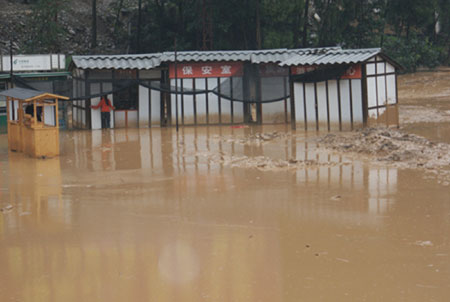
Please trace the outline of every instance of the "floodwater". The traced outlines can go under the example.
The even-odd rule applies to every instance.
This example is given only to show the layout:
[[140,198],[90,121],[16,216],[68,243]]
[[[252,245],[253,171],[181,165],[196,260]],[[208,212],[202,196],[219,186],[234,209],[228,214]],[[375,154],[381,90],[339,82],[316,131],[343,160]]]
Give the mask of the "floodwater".
[[426,71],[400,76],[398,82],[399,89],[398,89],[400,108],[400,124],[405,131],[425,137],[436,142],[441,142],[450,143],[450,68],[442,67],[433,72]]
[[[287,126],[257,128],[207,127],[176,129],[132,129],[61,132],[61,156],[45,160],[31,159],[19,153],[7,153],[7,136],[0,136],[0,225],[0,300],[28,302],[55,301],[77,302],[120,301],[263,301],[447,301],[450,294],[450,187],[441,185],[433,176],[418,170],[402,169],[317,149],[315,143],[316,133],[291,132]],[[284,161],[303,160],[312,164],[292,169],[262,169],[233,163],[233,158],[244,157]],[[274,138],[245,141],[242,137],[273,131],[286,134]],[[215,160],[209,154],[219,154],[230,161]]]

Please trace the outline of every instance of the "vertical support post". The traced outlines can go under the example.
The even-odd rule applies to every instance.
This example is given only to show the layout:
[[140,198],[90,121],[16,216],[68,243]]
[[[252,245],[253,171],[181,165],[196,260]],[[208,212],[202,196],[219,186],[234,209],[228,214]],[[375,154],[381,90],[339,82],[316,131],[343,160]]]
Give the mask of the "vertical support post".
[[[184,94],[181,94],[181,121],[182,125],[184,126],[185,121],[184,120]],[[181,87],[180,86],[181,93],[184,91],[183,79],[180,79],[180,85]]]
[[387,64],[388,63],[384,62],[384,71],[385,89],[385,104],[386,122],[386,126],[389,127],[389,107],[388,100],[387,83],[387,74],[386,76],[387,70]]
[[7,122],[7,126],[8,138],[10,134],[9,127],[10,129],[10,99],[11,101],[10,97],[8,97],[6,98],[7,108],[7,116],[6,120]]
[[304,123],[305,131],[309,130],[308,129],[307,117],[307,113],[306,96],[306,86],[305,82],[302,82],[303,88],[303,99],[304,115]]
[[152,124],[152,97],[151,95],[152,91],[150,87],[151,87],[151,81],[149,81],[148,96],[148,108],[149,122],[148,127],[151,128]]
[[217,78],[218,96],[218,104],[219,124],[222,125],[222,120],[221,99],[221,84],[220,77]]
[[318,105],[318,101],[317,86],[317,82],[314,82],[314,97],[315,105],[314,103],[315,111],[316,127],[316,131],[320,130],[319,129],[319,120]]
[[12,39],[10,39],[10,79],[11,87],[9,88],[13,88],[14,87],[14,83],[13,68],[13,46]]
[[[283,102],[284,104],[285,121],[286,125],[288,122],[288,114],[287,110],[288,112],[287,103],[287,98],[285,98]],[[283,79],[283,90],[286,95],[287,92],[287,77],[284,76]]]
[[34,112],[33,117],[33,122],[35,126],[37,123],[37,113],[38,115],[37,111],[36,100],[33,100],[33,108]]
[[23,106],[23,102],[19,100],[18,116],[19,125],[20,124],[22,124],[22,120]]
[[340,78],[338,78],[337,81],[337,88],[338,100],[338,104],[339,122],[339,131],[342,131],[342,116],[341,99],[340,82]]
[[58,101],[60,100],[56,99],[55,100],[55,108],[54,106],[55,114],[55,124],[56,128],[59,128],[59,124],[58,120],[59,122],[58,107]]
[[[194,120],[194,124],[197,125],[197,97],[196,99],[197,94],[194,93],[193,98],[193,104]],[[192,83],[193,91],[197,90],[196,89],[196,78],[193,78],[192,81],[193,81]]]
[[296,130],[296,124],[295,105],[294,84],[291,71],[292,70],[289,70],[289,79],[290,97],[290,107],[291,113],[290,111],[291,117],[291,128],[292,130]]
[[330,131],[330,120],[329,103],[329,96],[328,85],[328,81],[327,79],[325,83],[326,85],[326,97],[327,113],[327,130]]
[[[395,105],[397,113],[398,113],[398,85],[397,76],[397,72],[395,69],[395,87],[396,101]],[[400,127],[399,120],[397,117],[397,128],[399,128]]]
[[256,76],[257,74],[256,89],[256,101],[255,106],[256,104],[257,118],[257,124],[261,124],[263,123],[262,100],[262,81],[259,70],[259,66],[255,66],[254,73]]
[[209,100],[208,83],[208,78],[205,78],[205,88],[206,92],[205,96],[206,106],[206,124],[209,124]]
[[16,120],[15,113],[15,103],[14,98],[11,98],[12,101],[11,102],[12,112],[11,117],[12,115],[12,120]]
[[378,86],[378,62],[376,56],[375,58],[375,85],[376,99],[376,103],[377,119],[376,123],[378,126],[379,118],[379,103]]
[[352,85],[352,79],[349,79],[349,87],[350,105],[350,112],[351,126],[351,130],[355,129],[354,128],[353,108],[353,102]]
[[230,77],[230,106],[231,120],[231,124],[234,124],[234,109],[233,92],[233,79],[234,78]]
[[368,124],[368,99],[367,84],[366,65],[367,64],[363,64],[361,68],[362,68],[361,86],[362,96],[362,107],[363,113],[362,111],[363,119],[363,125],[365,128]]
[[[175,58],[174,62],[175,74],[175,98],[176,116],[176,129],[177,133],[179,129],[178,120],[178,88],[177,69],[177,39],[175,36],[174,43],[174,48],[175,52],[174,54]],[[169,81],[169,86],[170,84],[170,79]]]

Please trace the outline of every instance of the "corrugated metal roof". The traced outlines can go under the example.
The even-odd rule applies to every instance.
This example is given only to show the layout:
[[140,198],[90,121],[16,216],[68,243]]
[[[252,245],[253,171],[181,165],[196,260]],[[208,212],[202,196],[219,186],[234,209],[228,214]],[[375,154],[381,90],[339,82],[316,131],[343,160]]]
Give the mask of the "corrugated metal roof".
[[24,100],[26,99],[30,99],[40,95],[49,94],[46,92],[36,90],[32,90],[28,89],[15,87],[11,89],[2,91],[0,93],[1,96],[11,97],[11,98]]
[[[280,66],[307,65],[345,64],[362,62],[380,53],[381,49],[377,48],[365,49],[348,49],[344,50],[339,47],[329,47],[325,48],[282,49],[257,50],[238,50],[216,51],[183,51],[177,52],[177,62],[200,62],[223,61],[245,61],[257,64],[262,63],[279,63]],[[91,56],[73,56],[73,62],[76,67],[82,69],[152,69],[158,67],[163,63],[175,61],[175,57],[174,52],[165,52],[161,53],[134,55],[113,55]]]
[[151,69],[160,66],[162,54],[147,54],[145,55],[113,55],[91,56],[74,56],[72,57],[74,65],[78,68],[83,69]]
[[327,51],[323,53],[313,53],[297,54],[292,56],[278,65],[282,66],[312,65],[340,64],[361,63],[382,52],[380,48],[371,48],[369,49],[336,49]]
[[[338,47],[329,47],[327,48],[315,48],[293,49],[288,49],[284,48],[278,49],[254,50],[244,50],[222,51],[187,51],[177,52],[177,62],[197,62],[220,61],[248,61],[252,63],[278,63],[283,61],[296,54],[311,53],[323,53],[328,51],[341,49]],[[175,62],[174,52],[163,52],[162,62]]]

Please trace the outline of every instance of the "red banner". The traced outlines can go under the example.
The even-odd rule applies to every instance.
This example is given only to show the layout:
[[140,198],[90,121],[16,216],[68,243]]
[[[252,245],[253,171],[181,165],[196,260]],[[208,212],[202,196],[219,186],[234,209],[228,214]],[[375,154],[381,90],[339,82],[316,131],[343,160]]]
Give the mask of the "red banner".
[[[341,79],[357,79],[361,78],[362,73],[361,72],[361,66],[360,64],[357,64],[350,66],[342,76]],[[291,67],[291,74],[296,75],[297,75],[316,70],[318,68],[317,67],[313,65],[311,66],[295,66]]]
[[315,66],[294,66],[292,67],[291,68],[291,74],[294,75],[298,75],[309,72],[316,70],[317,67]]
[[359,64],[355,64],[348,68],[345,73],[341,78],[342,79],[360,79],[362,75],[361,70],[361,65]]
[[[217,77],[221,77],[242,76],[243,72],[243,66],[242,62],[211,62],[199,63],[183,63],[177,64],[177,78],[200,78]],[[175,78],[175,67],[173,63],[169,67],[169,76],[171,79]]]

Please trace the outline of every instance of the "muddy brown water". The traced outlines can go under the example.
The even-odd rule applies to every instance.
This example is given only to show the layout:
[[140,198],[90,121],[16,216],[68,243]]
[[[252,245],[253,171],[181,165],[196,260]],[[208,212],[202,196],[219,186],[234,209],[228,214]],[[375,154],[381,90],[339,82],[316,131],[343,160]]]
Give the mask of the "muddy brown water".
[[[439,184],[436,178],[421,171],[402,169],[317,149],[315,143],[316,133],[297,132],[293,135],[283,135],[273,140],[245,144],[235,140],[223,141],[221,137],[240,137],[254,133],[274,131],[289,133],[288,127],[257,128],[203,127],[181,129],[178,134],[172,129],[141,129],[61,132],[61,157],[43,160],[31,159],[19,153],[7,153],[7,136],[0,136],[0,225],[0,301],[86,301],[421,301],[447,301],[450,294],[450,187]],[[205,153],[271,158],[275,160],[303,159],[322,164],[297,169],[266,171],[229,165],[213,161]]]
[[400,107],[400,120],[401,128],[408,132],[422,136],[436,142],[443,142],[450,143],[450,68],[441,68],[433,72],[426,71],[400,76],[398,79],[398,91]]

